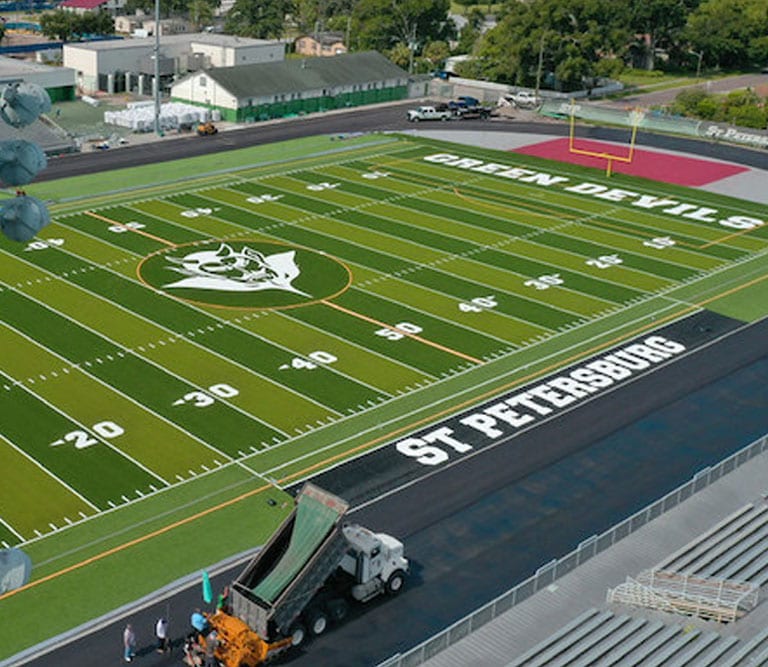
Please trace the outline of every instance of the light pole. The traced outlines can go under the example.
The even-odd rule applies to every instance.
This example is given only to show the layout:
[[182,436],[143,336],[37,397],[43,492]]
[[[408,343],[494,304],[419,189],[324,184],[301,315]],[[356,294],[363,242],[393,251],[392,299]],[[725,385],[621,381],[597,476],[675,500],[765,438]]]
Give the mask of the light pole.
[[545,34],[543,31],[540,39],[536,77],[535,96],[538,100],[540,89],[541,80],[543,65],[544,41]]
[[156,135],[161,135],[160,120],[160,69],[159,65],[160,49],[160,0],[155,0],[155,26],[154,30],[155,34],[154,51],[154,75],[155,79],[154,98],[154,127]]
[[696,52],[692,50],[688,50],[689,54],[697,56],[698,60],[697,62],[696,79],[700,78],[701,66],[702,64],[703,52]]
[[414,57],[414,53],[419,43],[416,40],[416,26],[415,22],[412,26],[410,38],[408,43],[409,53],[409,74],[413,74]]

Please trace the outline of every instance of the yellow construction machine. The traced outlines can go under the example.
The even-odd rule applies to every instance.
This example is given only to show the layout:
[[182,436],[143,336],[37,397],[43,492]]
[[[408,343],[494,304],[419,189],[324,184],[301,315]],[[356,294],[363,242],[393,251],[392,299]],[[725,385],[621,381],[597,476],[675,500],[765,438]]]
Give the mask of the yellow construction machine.
[[198,136],[208,136],[216,134],[218,132],[218,128],[210,121],[205,122],[200,122],[197,126],[197,132]]
[[217,633],[200,642],[216,641],[215,656],[226,667],[258,667],[279,652],[325,632],[333,622],[341,621],[347,614],[350,602],[365,602],[380,594],[396,595],[402,589],[409,566],[402,543],[389,535],[373,532],[361,526],[342,522],[349,504],[332,494],[307,482],[299,494],[293,511],[232,584],[223,608],[208,617],[209,627]]

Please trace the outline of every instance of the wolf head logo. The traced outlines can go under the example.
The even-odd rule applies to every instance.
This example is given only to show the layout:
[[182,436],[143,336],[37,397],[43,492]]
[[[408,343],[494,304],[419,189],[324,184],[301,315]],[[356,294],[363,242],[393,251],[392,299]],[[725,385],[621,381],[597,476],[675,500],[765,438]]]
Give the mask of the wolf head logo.
[[295,260],[295,251],[291,250],[266,256],[244,245],[240,251],[234,250],[230,245],[222,243],[217,250],[206,250],[190,253],[182,257],[166,256],[167,260],[174,265],[168,268],[185,276],[183,279],[164,285],[163,288],[188,288],[235,292],[249,292],[273,289],[291,292],[305,296],[309,295],[293,287],[292,283],[300,274],[300,270]]

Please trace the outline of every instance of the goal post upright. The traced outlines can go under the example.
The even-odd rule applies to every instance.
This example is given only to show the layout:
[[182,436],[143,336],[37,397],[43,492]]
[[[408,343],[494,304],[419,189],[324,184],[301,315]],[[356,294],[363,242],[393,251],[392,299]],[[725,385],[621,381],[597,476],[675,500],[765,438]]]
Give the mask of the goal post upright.
[[629,114],[629,119],[631,127],[629,150],[626,155],[620,155],[603,151],[593,151],[575,147],[575,120],[576,104],[572,98],[571,103],[569,138],[569,153],[602,159],[607,161],[606,170],[606,176],[610,177],[613,172],[613,165],[614,161],[630,164],[634,158],[636,139],[638,127],[645,115],[643,111],[637,108],[633,109]]

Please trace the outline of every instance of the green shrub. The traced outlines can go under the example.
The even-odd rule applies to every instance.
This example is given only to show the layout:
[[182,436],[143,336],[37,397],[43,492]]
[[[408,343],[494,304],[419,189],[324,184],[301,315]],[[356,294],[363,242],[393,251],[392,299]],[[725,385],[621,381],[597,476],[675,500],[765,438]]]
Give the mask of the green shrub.
[[764,129],[766,126],[766,114],[765,110],[755,105],[750,105],[733,108],[729,114],[728,119],[732,124],[743,127],[758,129]]
[[713,96],[710,95],[703,98],[699,101],[695,108],[694,114],[699,117],[708,120],[716,120],[722,111],[722,106],[718,100]]
[[702,88],[697,87],[684,90],[677,95],[672,106],[672,111],[679,114],[688,115],[695,114],[698,106],[703,100],[711,96]]
[[620,58],[603,58],[596,63],[595,68],[595,74],[599,77],[604,77],[613,79],[617,79],[621,75],[625,68],[624,63]]

